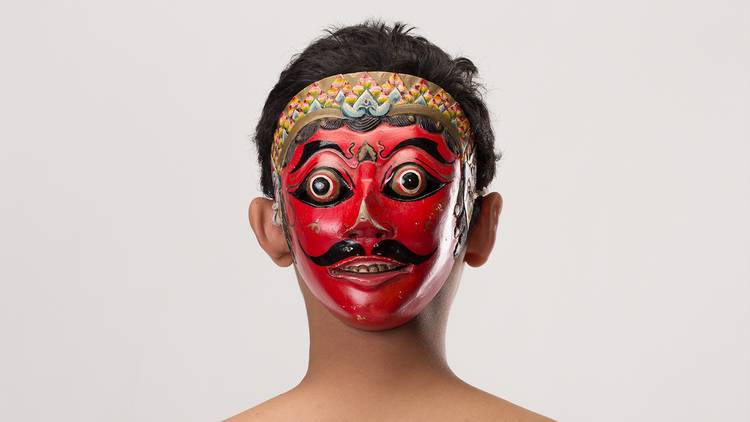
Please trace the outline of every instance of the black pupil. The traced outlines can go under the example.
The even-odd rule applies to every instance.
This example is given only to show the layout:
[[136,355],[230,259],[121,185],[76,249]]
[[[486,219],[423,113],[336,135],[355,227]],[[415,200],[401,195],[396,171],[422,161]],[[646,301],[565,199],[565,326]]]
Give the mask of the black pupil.
[[408,171],[402,175],[401,180],[402,185],[405,189],[410,191],[416,189],[419,185],[419,177],[416,173],[412,171]]
[[330,182],[326,178],[318,177],[313,180],[312,187],[313,193],[319,196],[323,196],[327,194],[330,188]]

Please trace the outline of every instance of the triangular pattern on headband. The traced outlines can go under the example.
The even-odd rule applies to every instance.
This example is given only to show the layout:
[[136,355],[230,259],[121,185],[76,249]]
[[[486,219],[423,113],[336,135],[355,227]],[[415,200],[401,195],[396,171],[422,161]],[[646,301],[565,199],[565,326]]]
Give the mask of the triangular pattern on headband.
[[464,114],[459,104],[445,91],[435,84],[417,76],[381,71],[369,71],[334,75],[308,85],[291,99],[279,117],[272,145],[272,159],[275,171],[280,173],[286,150],[292,142],[298,130],[306,124],[317,119],[330,117],[347,118],[358,118],[367,114],[378,117],[405,113],[426,115],[442,121],[447,129],[459,140],[465,144],[471,141],[469,120]]

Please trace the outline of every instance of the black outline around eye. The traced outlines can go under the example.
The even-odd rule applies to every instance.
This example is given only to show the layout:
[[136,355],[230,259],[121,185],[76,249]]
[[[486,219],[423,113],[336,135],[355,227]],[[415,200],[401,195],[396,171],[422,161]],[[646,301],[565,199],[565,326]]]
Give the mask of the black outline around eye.
[[[353,195],[353,191],[349,183],[344,178],[339,171],[334,168],[325,166],[323,167],[317,167],[308,173],[303,180],[291,194],[295,198],[311,206],[321,208],[332,207],[349,198]],[[307,186],[310,180],[310,178],[316,176],[316,173],[321,170],[328,170],[336,179],[336,181],[339,185],[339,194],[331,200],[324,202],[319,202],[312,198],[307,191]]]
[[[441,189],[446,183],[440,181],[431,174],[422,166],[414,162],[406,162],[395,167],[384,181],[382,193],[395,200],[406,202],[415,201],[429,196]],[[395,192],[391,186],[393,178],[399,171],[399,170],[406,166],[412,166],[417,168],[422,174],[424,178],[425,187],[419,195],[415,196],[404,196]]]

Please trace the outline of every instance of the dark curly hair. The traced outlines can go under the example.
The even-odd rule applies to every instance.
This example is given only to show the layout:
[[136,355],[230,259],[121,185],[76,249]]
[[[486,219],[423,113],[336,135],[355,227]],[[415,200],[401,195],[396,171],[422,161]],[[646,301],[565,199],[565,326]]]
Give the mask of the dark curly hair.
[[279,116],[290,99],[301,90],[310,84],[331,75],[373,70],[410,74],[421,77],[440,86],[459,102],[470,123],[476,152],[476,189],[479,191],[488,185],[495,176],[495,161],[501,157],[494,152],[494,136],[488,111],[481,94],[482,86],[474,80],[478,70],[471,60],[464,57],[451,58],[447,53],[421,36],[410,34],[414,28],[398,22],[391,26],[375,19],[360,24],[326,30],[326,35],[314,41],[303,51],[295,56],[281,73],[279,80],[270,92],[266,101],[254,135],[261,172],[261,186],[265,196],[274,197],[272,177],[271,145]]

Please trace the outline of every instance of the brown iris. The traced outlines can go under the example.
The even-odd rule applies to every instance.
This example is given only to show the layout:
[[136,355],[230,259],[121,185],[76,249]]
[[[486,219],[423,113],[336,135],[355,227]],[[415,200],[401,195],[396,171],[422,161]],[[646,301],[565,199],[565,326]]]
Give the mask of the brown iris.
[[445,185],[438,180],[419,165],[415,163],[404,163],[396,168],[385,182],[383,192],[394,199],[402,201],[408,201],[420,199],[430,195]]
[[306,185],[307,192],[311,198],[318,202],[324,203],[329,201],[337,196],[339,191],[339,185],[336,175],[331,171],[327,169],[321,169],[309,175]]
[[351,189],[337,170],[329,167],[321,167],[310,172],[302,183],[302,185],[292,193],[293,196],[310,205],[318,207],[328,207],[346,199],[352,195]]
[[395,173],[391,183],[391,186],[394,192],[401,196],[410,197],[418,196],[423,190],[425,186],[424,180],[424,176],[421,169],[414,165],[407,165],[402,167]]

